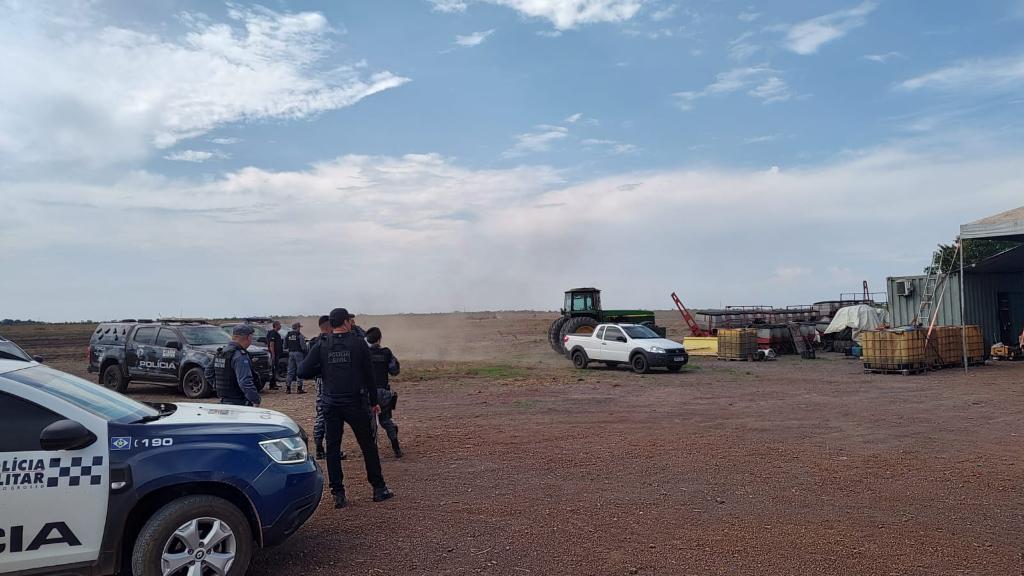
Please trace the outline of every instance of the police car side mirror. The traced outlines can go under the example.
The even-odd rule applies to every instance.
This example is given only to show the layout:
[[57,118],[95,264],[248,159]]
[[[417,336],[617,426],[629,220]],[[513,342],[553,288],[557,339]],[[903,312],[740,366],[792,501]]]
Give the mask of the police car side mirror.
[[168,341],[165,345],[166,348],[179,349],[181,347],[179,342],[177,341]]
[[40,355],[35,355],[32,357],[34,361],[41,364],[44,363],[44,357]]
[[42,430],[40,434],[40,446],[42,450],[50,451],[65,450],[75,450],[87,447],[97,440],[96,436],[79,422],[63,419],[52,423]]

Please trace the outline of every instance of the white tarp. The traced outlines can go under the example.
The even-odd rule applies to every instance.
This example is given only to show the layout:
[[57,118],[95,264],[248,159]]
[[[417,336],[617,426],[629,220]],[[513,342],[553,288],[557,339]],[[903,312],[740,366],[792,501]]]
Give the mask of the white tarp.
[[880,310],[870,305],[856,305],[839,309],[829,325],[823,333],[827,334],[840,332],[847,328],[852,328],[853,339],[859,343],[862,331],[874,330],[884,323],[884,318]]

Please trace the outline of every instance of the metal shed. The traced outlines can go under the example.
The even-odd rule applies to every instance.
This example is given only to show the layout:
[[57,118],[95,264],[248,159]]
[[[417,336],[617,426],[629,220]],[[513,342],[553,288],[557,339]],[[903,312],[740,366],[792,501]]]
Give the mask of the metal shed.
[[[970,266],[964,266],[961,249],[959,271],[952,273],[944,290],[935,296],[936,323],[940,325],[976,324],[981,327],[987,346],[997,342],[1015,343],[1024,328],[1024,246],[1010,249]],[[1024,206],[961,226],[958,242],[968,242],[974,239],[1009,240],[1024,242]],[[893,325],[904,325],[912,322],[921,304],[925,275],[913,275],[887,278],[890,313]]]

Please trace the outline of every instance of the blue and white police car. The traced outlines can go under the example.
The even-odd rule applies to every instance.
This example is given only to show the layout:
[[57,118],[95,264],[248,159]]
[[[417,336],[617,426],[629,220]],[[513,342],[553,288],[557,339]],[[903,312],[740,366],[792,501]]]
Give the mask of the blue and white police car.
[[136,576],[241,576],[247,572],[255,548],[275,545],[296,531],[314,512],[322,497],[323,475],[307,453],[306,433],[286,415],[265,409],[203,404],[142,404],[110,390],[35,362],[14,344],[0,337],[0,574],[132,574]]

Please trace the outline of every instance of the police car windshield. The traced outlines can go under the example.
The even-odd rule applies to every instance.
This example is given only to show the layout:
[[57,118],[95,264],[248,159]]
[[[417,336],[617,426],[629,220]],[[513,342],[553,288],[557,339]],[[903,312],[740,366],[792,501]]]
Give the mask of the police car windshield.
[[191,326],[179,328],[184,338],[188,344],[195,345],[211,345],[226,344],[231,341],[230,337],[222,330],[214,326]]
[[0,337],[0,359],[32,361],[31,357],[12,342]]
[[6,373],[2,377],[49,393],[109,421],[117,423],[129,423],[157,417],[160,413],[155,409],[88,381],[44,366],[34,366],[24,369]]
[[633,339],[657,339],[661,337],[652,330],[644,326],[637,326],[623,327],[626,333]]

